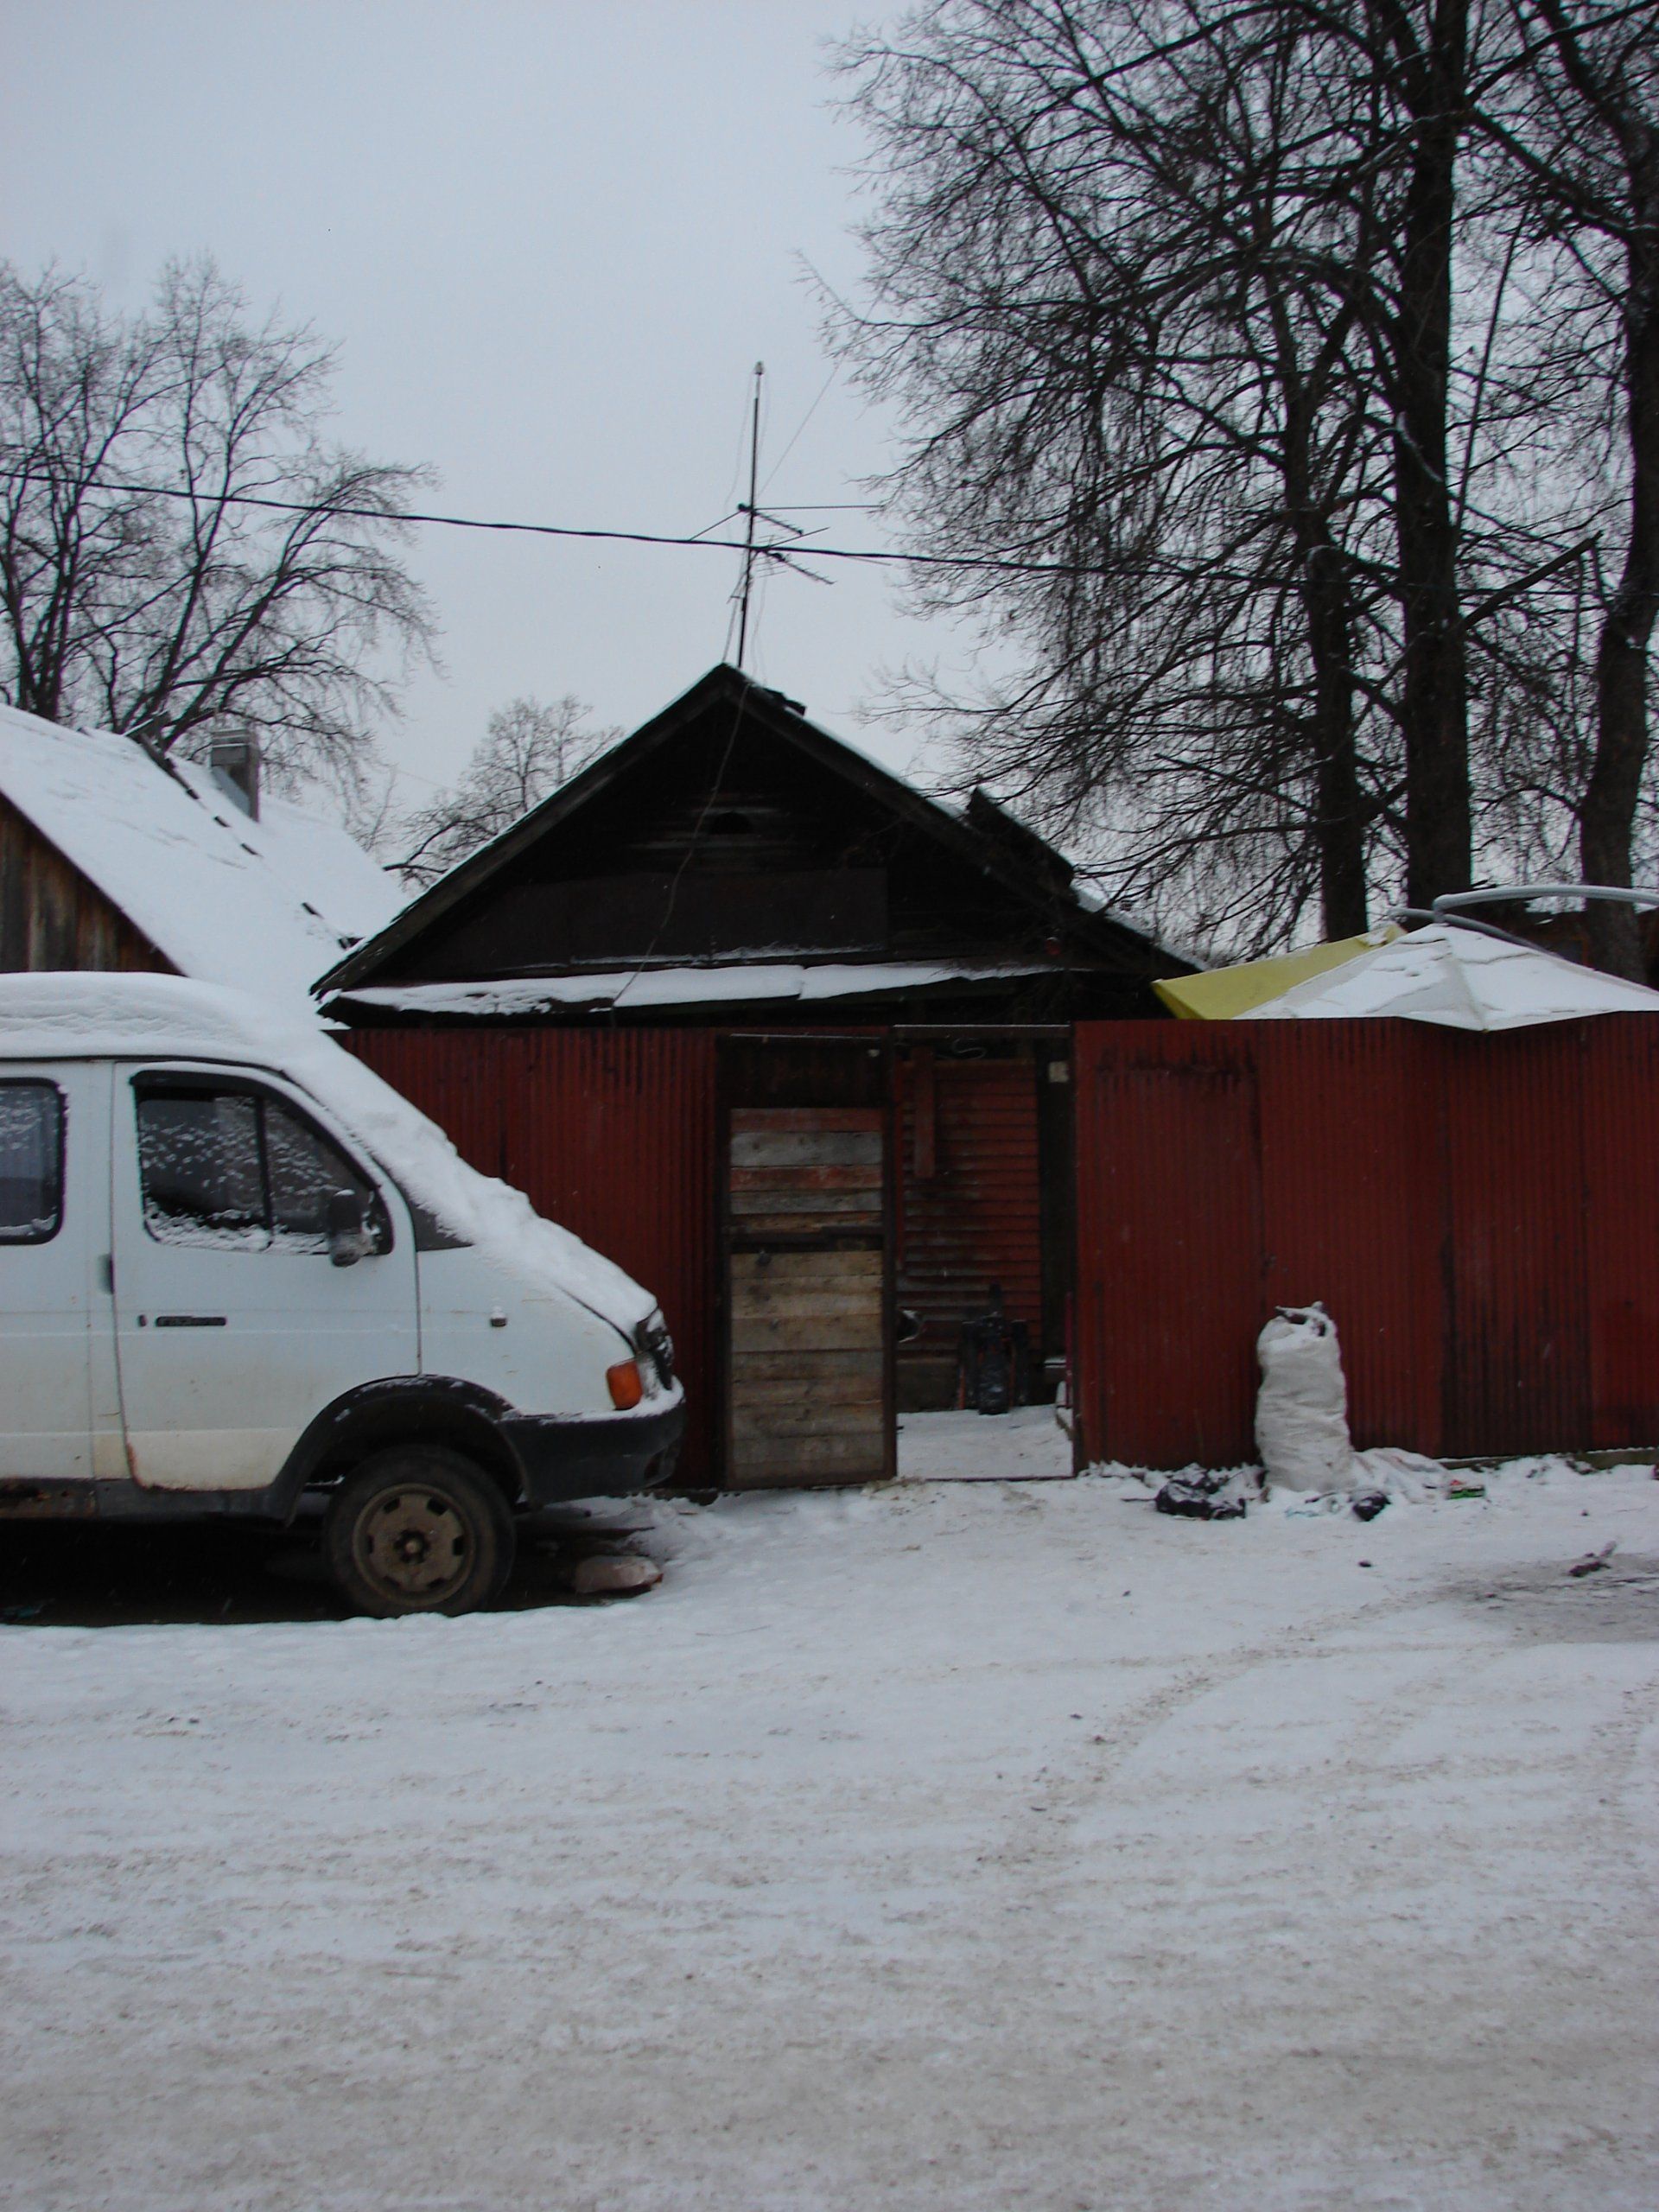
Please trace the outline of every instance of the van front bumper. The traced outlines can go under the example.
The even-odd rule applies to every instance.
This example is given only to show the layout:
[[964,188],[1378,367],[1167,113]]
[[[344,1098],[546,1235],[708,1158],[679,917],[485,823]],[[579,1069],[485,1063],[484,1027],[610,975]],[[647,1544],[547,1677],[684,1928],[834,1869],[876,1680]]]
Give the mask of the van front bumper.
[[531,1509],[586,1497],[624,1495],[657,1487],[671,1478],[685,1422],[683,1401],[659,1413],[586,1421],[513,1414],[499,1424],[518,1463],[525,1500]]

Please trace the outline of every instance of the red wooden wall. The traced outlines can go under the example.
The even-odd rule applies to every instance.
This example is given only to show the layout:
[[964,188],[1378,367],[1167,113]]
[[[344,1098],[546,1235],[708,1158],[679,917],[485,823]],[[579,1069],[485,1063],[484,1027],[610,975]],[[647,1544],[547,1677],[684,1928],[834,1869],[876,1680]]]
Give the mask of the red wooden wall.
[[1629,1015],[1480,1037],[1408,1022],[1082,1024],[1077,1029],[1077,1398],[1086,1455],[1160,1467],[1252,1459],[1255,1332],[1277,1305],[1325,1300],[1341,1332],[1355,1440],[1452,1455],[1649,1445],[1659,1441],[1659,1022]]
[[694,1486],[711,1480],[716,1408],[715,1160],[715,1046],[711,1035],[693,1030],[386,1030],[351,1032],[340,1040],[439,1124],[472,1165],[524,1191],[538,1211],[592,1244],[658,1296],[677,1345],[677,1366],[687,1389],[690,1416],[680,1478]]

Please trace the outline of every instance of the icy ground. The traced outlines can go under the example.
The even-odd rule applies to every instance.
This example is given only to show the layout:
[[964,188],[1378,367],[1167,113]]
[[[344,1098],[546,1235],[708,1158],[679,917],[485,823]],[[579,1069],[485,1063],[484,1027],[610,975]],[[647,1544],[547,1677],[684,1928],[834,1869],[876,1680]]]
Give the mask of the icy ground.
[[[35,2212],[468,2212],[519,2207],[595,2212],[995,2212],[1641,2208],[1658,2203],[1659,1486],[1646,1471],[1505,1474],[1489,1498],[1394,1505],[1372,1524],[1268,1510],[1220,1525],[1164,1519],[1123,1481],[926,1485],[654,1509],[665,1583],[643,1599],[435,1622],[0,1630],[1,2202]],[[1617,1540],[1608,1568],[1573,1580],[1569,1563]]]

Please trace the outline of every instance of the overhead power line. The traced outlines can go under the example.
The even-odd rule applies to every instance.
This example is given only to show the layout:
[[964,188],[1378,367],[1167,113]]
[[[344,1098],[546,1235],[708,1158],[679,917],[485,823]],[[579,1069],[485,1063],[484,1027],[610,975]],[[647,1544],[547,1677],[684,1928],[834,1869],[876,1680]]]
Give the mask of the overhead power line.
[[[235,505],[283,512],[432,526],[484,532],[674,548],[729,550],[779,561],[785,555],[857,563],[938,567],[962,570],[1028,575],[1081,575],[1097,572],[1092,564],[1060,563],[1019,556],[959,556],[824,546],[810,540],[792,540],[788,547],[759,544],[751,548],[741,539],[563,525],[320,501],[288,500],[256,493],[199,493],[182,487],[124,483],[89,476],[82,487],[132,496],[168,498],[207,505]],[[16,480],[42,474],[40,471],[0,467],[0,479]]]

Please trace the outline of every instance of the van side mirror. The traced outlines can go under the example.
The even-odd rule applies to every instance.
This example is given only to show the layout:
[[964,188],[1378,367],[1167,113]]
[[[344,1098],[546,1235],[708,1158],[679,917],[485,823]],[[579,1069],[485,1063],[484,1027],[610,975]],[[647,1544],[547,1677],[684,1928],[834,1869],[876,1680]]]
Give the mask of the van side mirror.
[[327,1201],[325,1217],[327,1243],[332,1264],[340,1268],[350,1266],[364,1256],[369,1247],[364,1200],[358,1192],[344,1188],[329,1192]]

